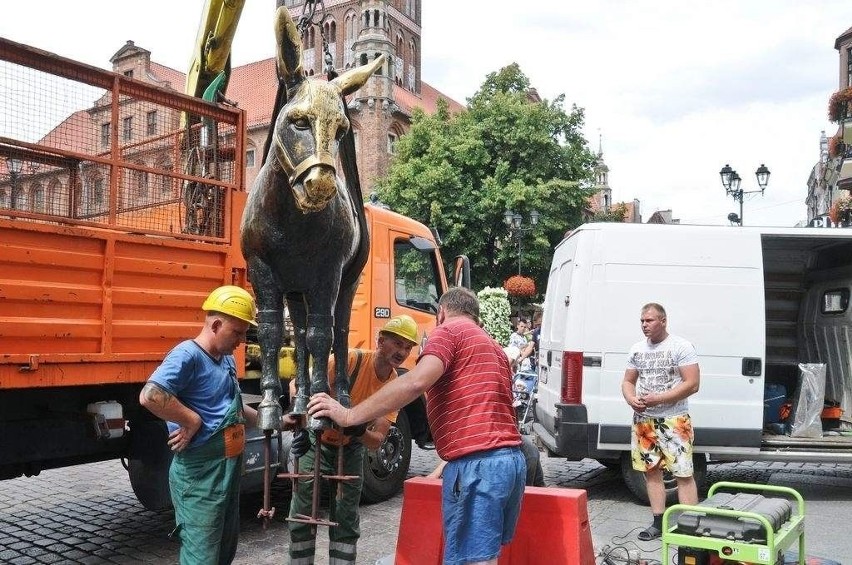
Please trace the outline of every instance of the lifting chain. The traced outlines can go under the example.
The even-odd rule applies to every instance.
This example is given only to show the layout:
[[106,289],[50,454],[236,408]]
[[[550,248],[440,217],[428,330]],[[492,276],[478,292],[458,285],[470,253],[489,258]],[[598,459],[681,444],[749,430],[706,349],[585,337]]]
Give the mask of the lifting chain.
[[324,64],[324,71],[330,80],[337,76],[332,55],[330,51],[329,44],[325,32],[324,24],[326,19],[330,17],[326,12],[324,0],[305,0],[303,7],[303,11],[297,23],[297,29],[303,39],[308,28],[313,25],[319,28],[322,45]]

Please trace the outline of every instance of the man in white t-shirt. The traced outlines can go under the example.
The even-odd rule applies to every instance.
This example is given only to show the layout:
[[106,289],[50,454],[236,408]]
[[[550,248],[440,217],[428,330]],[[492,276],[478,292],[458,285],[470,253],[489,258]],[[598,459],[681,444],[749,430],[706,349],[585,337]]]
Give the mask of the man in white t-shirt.
[[645,473],[647,490],[653,516],[653,524],[639,533],[639,540],[648,541],[659,537],[662,532],[662,515],[665,509],[665,487],[663,481],[663,469],[669,470],[677,480],[678,499],[681,504],[697,504],[698,498],[696,484],[693,476],[692,449],[694,437],[688,409],[688,397],[699,390],[700,374],[696,351],[691,343],[667,332],[666,310],[658,303],[649,303],[641,308],[640,323],[646,339],[637,343],[630,349],[622,387],[623,396],[634,411],[631,447],[632,464],[634,469]]

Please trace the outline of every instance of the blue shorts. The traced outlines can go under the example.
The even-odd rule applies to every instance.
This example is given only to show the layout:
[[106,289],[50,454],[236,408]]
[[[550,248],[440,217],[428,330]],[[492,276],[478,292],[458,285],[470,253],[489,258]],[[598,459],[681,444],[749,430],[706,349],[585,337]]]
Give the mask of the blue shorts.
[[510,447],[475,453],[447,463],[443,473],[442,494],[442,508],[444,535],[444,565],[461,565],[466,563],[491,560],[499,556],[501,546],[511,541],[517,524],[525,485],[526,465],[520,447]]

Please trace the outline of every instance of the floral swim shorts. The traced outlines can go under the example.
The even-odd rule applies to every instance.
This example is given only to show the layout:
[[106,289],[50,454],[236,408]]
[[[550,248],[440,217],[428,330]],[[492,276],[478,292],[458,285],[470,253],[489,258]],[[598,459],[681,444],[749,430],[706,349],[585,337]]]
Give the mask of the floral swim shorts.
[[658,466],[665,470],[669,470],[674,476],[683,477],[693,476],[692,456],[694,436],[691,420],[688,414],[665,418],[643,418],[635,415],[632,430],[631,453],[633,469],[642,472],[653,469]]

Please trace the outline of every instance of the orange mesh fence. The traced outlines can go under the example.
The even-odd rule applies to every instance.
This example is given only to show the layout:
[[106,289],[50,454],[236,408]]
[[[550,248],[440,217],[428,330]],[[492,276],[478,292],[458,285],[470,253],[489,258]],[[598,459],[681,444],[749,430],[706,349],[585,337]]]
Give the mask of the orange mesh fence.
[[168,89],[75,62],[0,38],[0,216],[15,217],[24,221],[92,225],[136,233],[165,234],[180,238],[222,240],[230,237],[230,203],[232,192],[244,190],[242,174],[244,115],[240,110],[215,106]]

